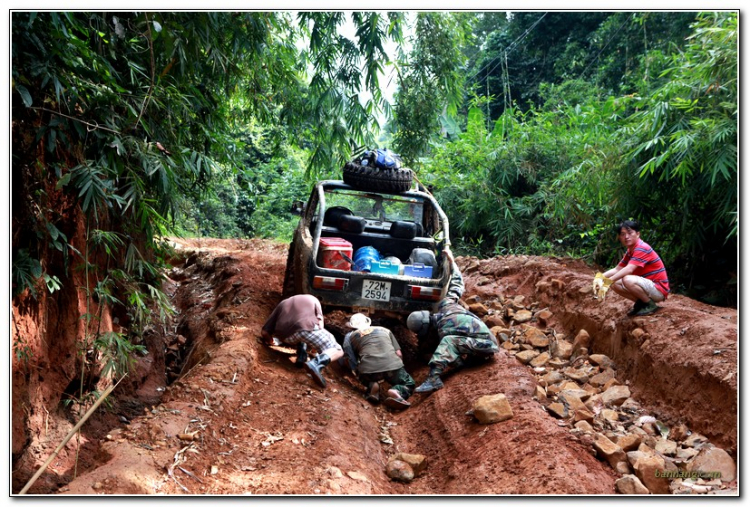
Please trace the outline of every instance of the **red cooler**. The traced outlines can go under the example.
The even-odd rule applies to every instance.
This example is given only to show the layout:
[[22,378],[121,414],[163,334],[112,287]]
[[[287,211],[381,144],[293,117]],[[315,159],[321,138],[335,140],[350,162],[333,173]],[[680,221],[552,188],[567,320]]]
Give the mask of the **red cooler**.
[[349,271],[351,268],[351,264],[346,258],[351,259],[353,250],[352,244],[344,239],[332,237],[321,237],[319,248],[320,252],[319,257],[321,261],[320,265],[325,268]]

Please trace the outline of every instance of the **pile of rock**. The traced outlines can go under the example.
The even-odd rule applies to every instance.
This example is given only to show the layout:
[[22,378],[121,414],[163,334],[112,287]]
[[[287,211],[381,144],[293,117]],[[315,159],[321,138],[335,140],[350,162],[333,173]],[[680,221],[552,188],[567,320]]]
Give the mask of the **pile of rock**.
[[724,488],[736,477],[736,465],[727,452],[709,443],[706,437],[692,432],[682,423],[670,428],[649,415],[632,396],[626,380],[624,384],[616,377],[616,364],[604,354],[589,354],[593,339],[584,328],[571,340],[547,326],[554,314],[548,308],[538,309],[538,303],[528,303],[523,295],[484,302],[474,295],[465,301],[467,308],[482,318],[497,338],[502,348],[520,362],[532,368],[538,380],[534,396],[550,414],[571,428],[571,432],[590,445],[598,458],[608,463],[622,476],[616,483],[617,492],[625,494],[686,494],[705,493]]

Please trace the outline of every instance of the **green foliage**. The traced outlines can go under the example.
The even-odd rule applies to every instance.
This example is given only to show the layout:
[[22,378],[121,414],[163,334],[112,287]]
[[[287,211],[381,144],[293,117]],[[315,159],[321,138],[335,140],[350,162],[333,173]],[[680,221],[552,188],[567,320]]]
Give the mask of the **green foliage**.
[[704,256],[713,256],[736,239],[736,222],[738,207],[738,160],[737,137],[738,104],[737,13],[723,13],[699,14],[685,50],[673,54],[661,75],[663,83],[648,96],[638,99],[639,110],[630,115],[622,129],[624,137],[630,140],[627,159],[632,165],[623,177],[632,182],[629,204],[639,217],[651,224],[669,256],[680,259],[684,272],[691,272]]
[[93,343],[93,348],[101,354],[103,363],[102,376],[106,376],[111,373],[117,378],[122,377],[130,371],[135,362],[135,354],[146,354],[147,352],[145,347],[141,345],[134,345],[123,334],[114,332],[107,332],[99,336]]
[[470,27],[463,17],[451,13],[425,12],[419,13],[415,29],[414,46],[407,63],[403,64],[399,74],[399,83],[393,120],[395,150],[399,152],[407,165],[414,167],[419,157],[428,154],[430,143],[440,131],[440,116],[444,115],[449,118],[455,117],[464,95],[463,76],[460,71],[465,59],[461,50],[470,33]]
[[[339,29],[347,19],[344,12],[304,12],[299,14],[299,22],[310,39],[309,50],[303,51],[301,63],[311,65],[313,72],[309,85],[310,101],[305,120],[314,126],[316,141],[309,158],[309,172],[314,179],[334,167],[341,167],[350,159],[353,151],[358,147],[375,145],[375,134],[379,129],[377,115],[383,111],[384,104],[379,82],[379,76],[390,61],[383,47],[386,38],[401,43],[402,13],[354,12],[351,17],[356,28],[355,41],[339,33]],[[371,96],[365,99],[359,95],[364,90]]]

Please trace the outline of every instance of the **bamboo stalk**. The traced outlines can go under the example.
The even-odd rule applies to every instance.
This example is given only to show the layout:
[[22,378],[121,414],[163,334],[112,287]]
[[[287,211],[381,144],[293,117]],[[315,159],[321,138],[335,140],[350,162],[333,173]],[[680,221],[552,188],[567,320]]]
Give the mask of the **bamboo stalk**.
[[54,451],[52,454],[42,466],[27,483],[24,488],[20,491],[21,495],[25,494],[28,490],[42,474],[62,449],[78,431],[86,421],[106,398],[125,377],[124,375],[117,383],[107,388],[104,392],[67,435]]

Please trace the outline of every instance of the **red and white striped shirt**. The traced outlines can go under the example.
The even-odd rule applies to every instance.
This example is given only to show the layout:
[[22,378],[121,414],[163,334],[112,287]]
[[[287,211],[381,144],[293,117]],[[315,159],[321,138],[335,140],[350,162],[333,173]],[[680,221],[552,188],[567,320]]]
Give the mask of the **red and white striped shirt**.
[[638,267],[632,274],[649,279],[654,282],[656,287],[666,298],[670,291],[668,278],[664,264],[660,258],[650,245],[639,239],[632,251],[628,250],[619,264],[620,268],[632,264]]

